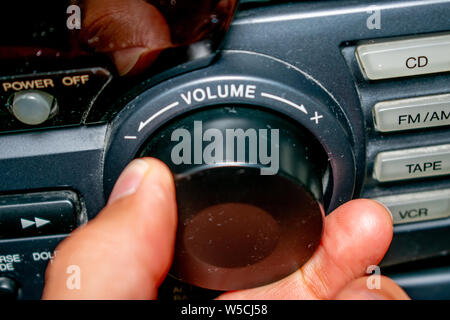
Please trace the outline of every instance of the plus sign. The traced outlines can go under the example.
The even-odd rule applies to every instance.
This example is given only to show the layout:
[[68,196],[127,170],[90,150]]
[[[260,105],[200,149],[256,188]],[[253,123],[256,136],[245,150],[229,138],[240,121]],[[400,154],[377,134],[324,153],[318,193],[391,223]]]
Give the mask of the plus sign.
[[323,115],[319,115],[318,112],[315,112],[315,116],[310,118],[311,121],[315,121],[317,125],[319,123],[319,119],[323,118]]

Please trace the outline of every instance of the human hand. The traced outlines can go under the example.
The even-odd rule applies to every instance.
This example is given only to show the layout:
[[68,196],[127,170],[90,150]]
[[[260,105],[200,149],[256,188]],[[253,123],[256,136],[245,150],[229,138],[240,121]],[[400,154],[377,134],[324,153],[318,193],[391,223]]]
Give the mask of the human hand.
[[[120,176],[111,194],[107,205],[96,218],[74,232],[58,246],[56,257],[47,269],[45,286],[43,299],[156,299],[158,289],[170,268],[174,251],[177,222],[177,214],[173,176],[168,168],[158,160],[146,158],[133,161]],[[343,205],[326,217],[322,242],[312,258],[299,270],[279,281],[262,287],[225,293],[218,299],[409,299],[403,290],[390,279],[382,276],[380,289],[367,289],[365,273],[368,266],[378,264],[386,252],[392,239],[393,228],[390,213],[378,203],[370,200],[354,200]],[[66,286],[68,275],[67,268],[72,265],[78,266],[80,271],[80,289],[72,290]]]
[[[135,160],[120,177],[106,206],[95,219],[77,230],[58,246],[56,259],[49,265],[43,299],[157,299],[157,290],[171,266],[177,225],[177,214],[173,179],[169,170],[156,159]],[[392,221],[386,209],[375,202],[367,200],[356,200],[343,205],[326,218],[322,243],[311,260],[298,271],[279,281],[259,288],[231,292],[221,295],[219,299],[384,299],[403,299],[408,297],[392,280],[382,277],[380,290],[368,290],[364,276],[368,265],[377,264],[385,254],[392,237]],[[97,51],[110,55],[120,75],[128,75],[138,73],[148,67],[157,57],[161,51],[174,46],[167,20],[156,7],[144,0],[85,0],[85,14],[81,36],[87,44]],[[67,267],[77,265],[81,271],[81,286],[79,290],[67,289]],[[232,1],[221,0],[220,4],[224,6]],[[198,5],[207,11],[211,9]]]

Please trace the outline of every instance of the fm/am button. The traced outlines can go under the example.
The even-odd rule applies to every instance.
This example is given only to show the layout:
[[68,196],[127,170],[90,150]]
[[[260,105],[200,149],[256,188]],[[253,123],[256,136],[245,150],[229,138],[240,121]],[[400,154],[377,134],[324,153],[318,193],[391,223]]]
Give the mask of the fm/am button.
[[445,218],[450,217],[450,189],[445,190],[431,191],[425,192],[390,196],[374,198],[389,208],[393,216],[394,224],[400,224],[423,221]]
[[388,101],[381,102],[376,104],[373,109],[374,122],[376,130],[382,132],[388,132],[426,128],[450,125],[450,94],[438,95],[414,98]]
[[380,182],[385,182],[406,180],[418,178],[440,176],[450,174],[450,145],[441,145],[437,146],[384,152],[379,153],[376,157],[374,166],[373,177]]

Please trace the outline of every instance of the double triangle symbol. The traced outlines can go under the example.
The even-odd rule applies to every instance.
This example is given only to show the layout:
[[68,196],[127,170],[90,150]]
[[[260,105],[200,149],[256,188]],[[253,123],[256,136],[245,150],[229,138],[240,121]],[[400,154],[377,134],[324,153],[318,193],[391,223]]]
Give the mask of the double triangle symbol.
[[26,219],[21,218],[20,220],[21,220],[22,229],[25,229],[33,225],[36,225],[36,228],[39,228],[51,222],[48,220],[35,217],[33,221]]

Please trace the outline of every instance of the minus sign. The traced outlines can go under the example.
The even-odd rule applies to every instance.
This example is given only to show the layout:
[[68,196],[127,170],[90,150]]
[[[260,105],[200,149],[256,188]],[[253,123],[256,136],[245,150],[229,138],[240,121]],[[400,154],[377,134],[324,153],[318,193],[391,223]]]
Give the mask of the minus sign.
[[124,139],[131,140],[137,139],[137,136],[124,136]]

